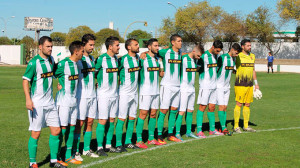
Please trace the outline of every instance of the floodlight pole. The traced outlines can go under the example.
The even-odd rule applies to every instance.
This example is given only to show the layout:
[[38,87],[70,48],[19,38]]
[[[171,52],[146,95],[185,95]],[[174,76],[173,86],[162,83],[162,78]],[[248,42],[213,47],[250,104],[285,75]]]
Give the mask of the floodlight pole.
[[136,21],[134,22],[133,22],[127,26],[127,27],[124,33],[123,38],[125,41],[125,37],[128,29],[132,24],[137,23],[144,23],[144,26],[147,26],[147,21]]
[[10,17],[6,19],[5,19],[2,17],[0,17],[0,18],[4,23],[4,33],[3,31],[4,36],[6,36],[7,24],[8,20],[11,18],[15,18],[15,16],[12,16]]

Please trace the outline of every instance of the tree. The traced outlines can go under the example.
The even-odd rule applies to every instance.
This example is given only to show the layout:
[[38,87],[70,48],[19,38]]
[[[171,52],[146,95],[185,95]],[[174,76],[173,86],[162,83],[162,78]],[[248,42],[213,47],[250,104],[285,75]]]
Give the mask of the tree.
[[54,32],[50,34],[50,38],[51,37],[53,41],[53,45],[58,46],[64,46],[64,45],[66,38],[67,34],[65,33],[58,32]]
[[124,42],[124,40],[120,35],[118,31],[107,28],[105,28],[100,30],[95,34],[96,38],[96,45],[98,46],[102,46],[100,45],[104,44],[105,41],[108,37],[113,36],[118,37],[120,40],[120,42]]
[[142,30],[138,29],[139,30],[135,30],[128,34],[127,37],[128,38],[133,38],[137,40],[142,39],[148,39],[152,38],[152,34]]
[[297,26],[295,34],[296,38],[296,42],[299,42],[300,32],[300,26]]
[[33,51],[37,46],[37,44],[35,43],[33,38],[29,36],[24,36],[20,42],[21,44],[25,44],[26,56],[26,61],[28,61],[32,58],[31,57]]
[[1,37],[0,38],[0,45],[11,45],[12,43],[12,41],[7,37],[3,37],[5,36]]
[[85,34],[89,33],[94,34],[94,31],[92,30],[87,26],[83,25],[84,26],[79,26],[75,28],[70,28],[68,33],[66,37],[65,44],[67,46],[69,46],[71,43],[72,42],[76,40],[80,40],[81,41],[82,36]]
[[279,0],[277,3],[277,11],[282,19],[289,21],[290,20],[294,20],[300,22],[300,0]]
[[175,21],[169,17],[162,20],[162,26],[159,30],[160,34],[158,41],[159,39],[159,44],[162,45],[168,45],[169,43],[169,37],[173,34],[177,33],[177,30],[175,26]]

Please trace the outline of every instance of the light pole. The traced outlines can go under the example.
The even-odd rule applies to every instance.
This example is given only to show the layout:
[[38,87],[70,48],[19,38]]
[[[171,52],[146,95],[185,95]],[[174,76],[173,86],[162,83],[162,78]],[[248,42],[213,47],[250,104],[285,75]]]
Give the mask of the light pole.
[[169,3],[167,4],[173,6],[177,12],[177,7],[170,2],[166,2]]
[[136,21],[134,22],[133,22],[127,26],[127,27],[124,33],[123,38],[125,40],[126,33],[128,29],[132,24],[137,23],[144,23],[144,26],[147,26],[147,21]]
[[12,16],[10,17],[6,19],[5,19],[2,17],[0,17],[0,18],[4,23],[4,30],[2,30],[2,31],[4,35],[5,36],[6,36],[7,24],[8,20],[11,18],[15,18],[15,16]]

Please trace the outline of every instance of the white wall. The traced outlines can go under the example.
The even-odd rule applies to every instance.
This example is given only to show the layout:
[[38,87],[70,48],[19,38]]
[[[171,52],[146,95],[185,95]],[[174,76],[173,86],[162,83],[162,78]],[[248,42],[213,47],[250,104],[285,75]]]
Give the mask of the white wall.
[[[64,46],[53,46],[52,51],[52,55],[55,61],[56,62],[57,62],[64,59],[65,57],[69,57],[71,55],[69,49]],[[58,56],[59,53],[60,53],[62,54]]]
[[20,45],[0,45],[0,62],[2,62],[6,64],[20,65],[21,64],[20,60],[21,54],[20,56],[21,51],[19,50],[21,50]]

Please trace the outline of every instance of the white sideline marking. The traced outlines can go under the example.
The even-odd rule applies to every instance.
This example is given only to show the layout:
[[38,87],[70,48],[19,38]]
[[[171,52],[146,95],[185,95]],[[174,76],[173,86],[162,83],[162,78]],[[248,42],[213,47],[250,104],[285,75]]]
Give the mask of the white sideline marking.
[[[105,159],[100,160],[92,162],[88,164],[80,166],[79,168],[83,168],[92,166],[94,165],[103,163],[109,161],[113,160],[127,156],[133,155],[135,154],[142,153],[158,149],[179,144],[181,144],[197,140],[203,140],[201,139],[190,139],[186,140],[182,141],[184,142],[174,143],[176,142],[165,144],[167,145],[158,146],[146,149],[140,149],[140,150],[128,153],[122,154],[112,157]],[[258,130],[255,132],[265,132],[276,131],[287,130],[300,129],[300,127],[292,127],[288,128],[284,128],[274,129]],[[204,139],[210,138],[221,137],[223,136],[210,136],[212,135],[208,136]],[[250,133],[248,132],[244,132],[241,134],[246,133]]]

